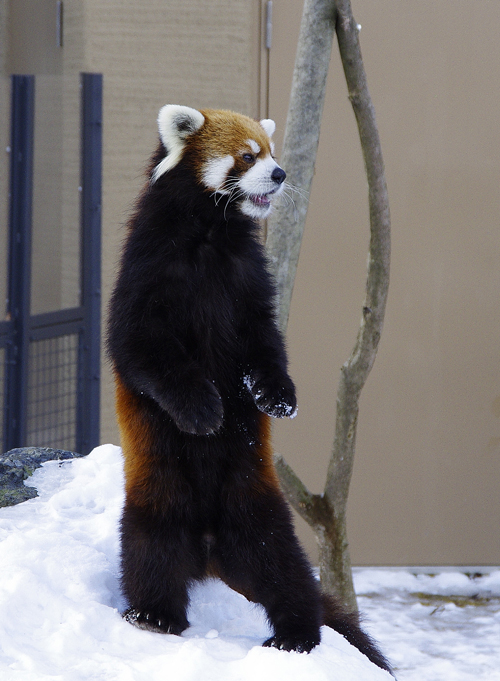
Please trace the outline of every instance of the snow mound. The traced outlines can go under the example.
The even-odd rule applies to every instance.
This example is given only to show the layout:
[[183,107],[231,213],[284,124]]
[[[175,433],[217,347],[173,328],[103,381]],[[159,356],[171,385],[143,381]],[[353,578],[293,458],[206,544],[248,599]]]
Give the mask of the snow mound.
[[189,617],[192,626],[180,637],[157,634],[136,629],[122,619],[120,613],[125,607],[118,585],[119,521],[124,496],[121,450],[113,445],[105,445],[95,449],[88,457],[65,462],[51,461],[35,472],[28,482],[37,488],[39,496],[14,507],[0,508],[0,678],[5,681],[152,681],[170,679],[177,681],[330,681],[388,681],[391,676],[373,665],[341,636],[324,626],[322,644],[307,655],[262,648],[261,644],[270,634],[263,610],[215,579],[193,587]]
[[437,568],[435,574],[412,574],[408,571],[386,569],[384,570],[366,568],[355,572],[355,586],[357,595],[367,595],[371,593],[386,593],[389,597],[392,590],[409,593],[448,596],[459,596],[473,598],[500,598],[500,570],[494,569],[489,573],[476,576],[463,572],[448,570],[441,571]]

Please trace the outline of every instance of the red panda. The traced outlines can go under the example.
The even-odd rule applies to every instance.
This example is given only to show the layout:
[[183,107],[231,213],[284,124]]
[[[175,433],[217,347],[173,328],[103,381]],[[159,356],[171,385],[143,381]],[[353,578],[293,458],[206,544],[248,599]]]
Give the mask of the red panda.
[[270,417],[292,417],[296,411],[295,387],[287,371],[286,347],[275,323],[274,286],[266,264],[258,220],[269,214],[273,200],[283,192],[285,172],[276,162],[271,138],[275,125],[270,119],[258,122],[237,113],[167,105],[160,110],[158,121],[160,140],[149,167],[147,182],[130,219],[118,277],[109,306],[108,349],[116,381],[116,405],[125,462],[126,496],[121,523],[121,585],[129,606],[123,617],[138,627],[178,635],[189,625],[186,615],[189,585],[212,574],[264,607],[274,634],[263,645],[306,653],[320,643],[320,626],[326,623],[338,630],[382,669],[391,669],[373,641],[361,629],[356,615],[346,614],[334,599],[323,595],[294,532],[290,512],[282,494],[272,460]]

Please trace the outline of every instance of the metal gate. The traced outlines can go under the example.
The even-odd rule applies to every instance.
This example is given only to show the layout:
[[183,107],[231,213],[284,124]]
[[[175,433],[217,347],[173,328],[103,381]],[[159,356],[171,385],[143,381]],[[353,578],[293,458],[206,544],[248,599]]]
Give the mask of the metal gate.
[[44,446],[86,453],[99,443],[100,375],[101,164],[102,154],[102,76],[98,74],[81,74],[80,91],[80,306],[31,315],[30,298],[31,286],[34,123],[35,107],[35,76],[12,76],[9,208],[8,296],[5,320],[0,321],[0,377],[1,451],[24,446]]

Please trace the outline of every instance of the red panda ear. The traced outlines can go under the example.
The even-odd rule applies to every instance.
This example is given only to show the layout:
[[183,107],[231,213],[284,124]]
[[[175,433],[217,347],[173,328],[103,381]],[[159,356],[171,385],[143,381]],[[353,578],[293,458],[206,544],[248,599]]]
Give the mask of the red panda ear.
[[270,138],[274,134],[276,126],[274,120],[270,119],[264,119],[260,121],[260,124]]
[[158,124],[160,136],[168,150],[168,143],[184,140],[189,135],[197,131],[203,124],[205,120],[204,116],[197,110],[189,107],[176,105],[166,105],[160,109],[158,117]]
[[166,151],[166,157],[155,167],[152,177],[153,183],[166,172],[177,165],[182,155],[187,137],[199,130],[205,121],[203,114],[197,110],[189,107],[176,105],[166,105],[160,109],[158,117],[158,127],[161,140]]

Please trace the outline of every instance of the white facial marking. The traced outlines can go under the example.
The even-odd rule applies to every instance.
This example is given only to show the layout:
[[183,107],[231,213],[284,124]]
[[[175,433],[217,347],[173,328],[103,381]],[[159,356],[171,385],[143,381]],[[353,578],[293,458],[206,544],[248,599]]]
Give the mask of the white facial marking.
[[276,190],[278,186],[271,178],[271,174],[278,165],[269,154],[265,158],[257,160],[255,164],[240,178],[239,185],[242,190],[247,194],[254,195],[263,195]]
[[275,131],[276,126],[274,121],[271,119],[264,119],[260,121],[260,124],[263,128],[269,137],[272,137]]
[[205,120],[204,116],[197,110],[189,107],[174,105],[166,105],[160,109],[158,117],[158,127],[161,140],[167,152],[167,156],[157,165],[153,172],[151,180],[153,183],[166,172],[176,166],[180,159],[185,145],[185,141],[188,136],[198,130],[203,124]]
[[275,154],[275,145],[273,141],[270,142],[270,147],[271,153],[274,157]]
[[252,151],[253,154],[257,155],[260,153],[261,149],[259,145],[256,141],[252,139],[247,139],[246,142]]
[[271,200],[282,192],[284,187],[283,183],[278,184],[273,180],[271,176],[274,170],[279,166],[269,154],[265,158],[257,160],[255,164],[239,179],[238,186],[242,193],[246,196],[240,204],[240,210],[250,217],[260,219],[267,217],[271,210]]
[[240,204],[240,208],[241,212],[251,218],[256,219],[265,219],[270,214],[271,210],[271,205],[269,204],[265,206],[257,206],[253,201],[246,197]]
[[207,188],[218,191],[219,193],[228,194],[229,190],[223,186],[226,180],[228,172],[234,166],[234,157],[228,154],[227,156],[210,159],[205,164],[202,173],[203,182]]

